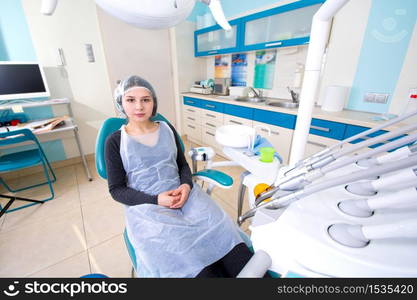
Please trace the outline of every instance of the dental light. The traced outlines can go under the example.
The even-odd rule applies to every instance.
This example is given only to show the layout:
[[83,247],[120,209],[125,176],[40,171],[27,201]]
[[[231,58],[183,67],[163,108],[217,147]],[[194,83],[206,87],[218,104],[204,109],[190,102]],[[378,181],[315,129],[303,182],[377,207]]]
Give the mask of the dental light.
[[[96,0],[96,4],[109,14],[130,24],[138,27],[150,29],[160,29],[172,27],[183,21],[191,13],[196,1],[200,1],[209,6],[214,18],[221,27],[226,30],[230,30],[231,26],[226,19],[221,5],[220,0],[125,0],[121,1],[107,0]],[[52,15],[57,5],[57,0],[42,0],[41,14]]]

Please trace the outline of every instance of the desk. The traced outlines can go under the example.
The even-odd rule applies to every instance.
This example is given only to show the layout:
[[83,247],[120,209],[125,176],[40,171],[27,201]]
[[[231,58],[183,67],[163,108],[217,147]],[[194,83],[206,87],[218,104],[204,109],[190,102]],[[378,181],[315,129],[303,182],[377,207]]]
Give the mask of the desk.
[[[25,107],[34,107],[63,104],[67,105],[70,118],[66,120],[64,125],[49,131],[40,133],[34,132],[36,136],[51,136],[59,134],[60,132],[71,131],[73,132],[82,161],[88,179],[92,182],[92,179],[83,150],[82,149],[78,132],[78,126],[74,123],[73,118],[73,113],[71,108],[71,104],[69,100],[65,98],[63,99],[55,99],[43,101],[35,101],[16,103],[8,103],[0,105],[0,110],[5,109],[11,109],[16,106]],[[26,127],[18,126],[8,126],[9,131],[21,129]],[[0,132],[8,131],[5,127],[1,127]],[[30,123],[26,124],[30,126]]]

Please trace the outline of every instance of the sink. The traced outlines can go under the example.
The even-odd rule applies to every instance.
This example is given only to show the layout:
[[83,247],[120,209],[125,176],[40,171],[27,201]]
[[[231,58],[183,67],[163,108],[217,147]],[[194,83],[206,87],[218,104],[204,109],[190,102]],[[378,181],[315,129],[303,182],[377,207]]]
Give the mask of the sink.
[[257,102],[255,103],[263,102],[267,99],[266,98],[260,97],[239,97],[235,98],[235,101],[248,102]]
[[295,102],[285,101],[270,101],[272,102],[268,102],[267,105],[279,107],[288,108],[296,108],[300,105],[299,104]]

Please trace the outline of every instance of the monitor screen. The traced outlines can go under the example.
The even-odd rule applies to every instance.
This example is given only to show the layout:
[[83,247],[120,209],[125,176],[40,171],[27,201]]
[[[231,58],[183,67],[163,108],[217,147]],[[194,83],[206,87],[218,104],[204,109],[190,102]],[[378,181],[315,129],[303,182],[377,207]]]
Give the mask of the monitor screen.
[[7,100],[28,98],[45,97],[49,96],[49,92],[42,69],[38,63],[32,63],[0,62],[0,100]]

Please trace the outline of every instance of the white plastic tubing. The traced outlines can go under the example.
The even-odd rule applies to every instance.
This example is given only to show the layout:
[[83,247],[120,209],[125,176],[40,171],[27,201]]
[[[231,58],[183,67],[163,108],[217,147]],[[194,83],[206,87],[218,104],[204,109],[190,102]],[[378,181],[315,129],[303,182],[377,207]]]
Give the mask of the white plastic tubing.
[[313,18],[308,51],[302,88],[300,95],[300,103],[298,111],[297,120],[291,149],[290,162],[290,167],[303,158],[311,121],[315,97],[318,86],[323,54],[328,40],[332,17],[350,0],[327,0],[316,13]]

